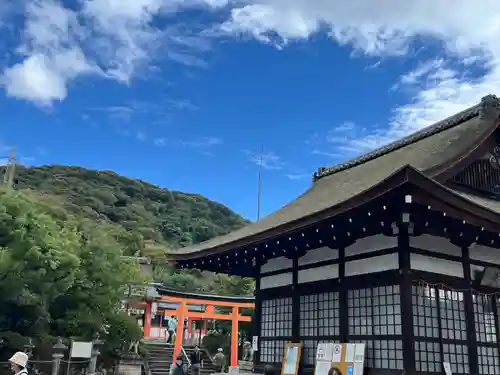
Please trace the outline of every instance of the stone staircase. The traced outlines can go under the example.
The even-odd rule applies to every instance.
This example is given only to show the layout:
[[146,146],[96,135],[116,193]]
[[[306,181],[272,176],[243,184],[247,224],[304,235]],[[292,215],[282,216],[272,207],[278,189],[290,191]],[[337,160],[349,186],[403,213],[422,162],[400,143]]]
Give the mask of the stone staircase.
[[[148,353],[147,358],[150,370],[152,375],[168,375],[173,360],[174,346],[164,342],[144,341],[144,345],[147,352]],[[216,370],[209,355],[205,350],[201,349],[201,357],[203,362],[203,366],[200,370],[200,375],[209,375],[215,373]],[[188,357],[195,347],[185,346],[183,353]],[[185,358],[185,362],[188,363],[188,358]]]
[[173,355],[174,349],[173,345],[163,342],[145,341],[144,345],[147,352],[147,359],[151,373],[151,375],[169,375],[170,366],[173,361]]
[[[203,367],[200,368],[200,375],[208,375],[213,374],[217,372],[214,366],[210,357],[206,351],[202,349],[200,349],[201,357],[203,363]],[[193,350],[194,352],[194,347],[190,346],[184,346],[184,352],[185,352],[188,357]]]

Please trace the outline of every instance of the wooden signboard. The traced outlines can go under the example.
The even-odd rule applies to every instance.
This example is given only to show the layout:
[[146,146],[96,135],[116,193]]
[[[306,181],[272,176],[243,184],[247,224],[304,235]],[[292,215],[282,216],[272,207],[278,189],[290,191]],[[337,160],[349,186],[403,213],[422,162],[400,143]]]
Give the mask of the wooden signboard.
[[[342,343],[342,344],[333,343],[331,344],[319,344],[316,359],[315,375],[363,375],[364,366],[365,348],[366,347],[364,343],[353,344],[349,343],[349,344]],[[328,354],[321,358],[319,354],[324,352]]]
[[339,350],[338,348],[341,344],[325,343],[319,343],[317,347],[316,356],[316,362],[315,366],[314,375],[328,375],[331,367],[334,355],[334,351]]
[[363,375],[364,366],[365,362],[365,344],[335,344],[340,347],[339,354],[338,352],[336,356],[334,353],[334,358],[332,362],[332,367],[337,369],[337,375]]
[[302,344],[300,343],[285,343],[284,355],[283,357],[281,375],[298,375],[300,359],[301,358]]

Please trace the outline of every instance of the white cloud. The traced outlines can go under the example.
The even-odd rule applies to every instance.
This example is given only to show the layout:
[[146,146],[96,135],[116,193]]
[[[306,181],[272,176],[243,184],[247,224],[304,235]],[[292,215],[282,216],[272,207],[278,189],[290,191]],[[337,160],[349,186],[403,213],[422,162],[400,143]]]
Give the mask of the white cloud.
[[[178,61],[198,58],[190,54],[197,51],[205,51],[210,49],[205,37],[201,37],[198,31],[179,28],[174,14],[186,7],[203,6],[210,9],[225,5],[224,1],[204,0],[82,0],[77,3],[78,8],[70,9],[63,6],[60,0],[24,0],[25,10],[24,28],[16,51],[23,59],[12,66],[5,68],[0,79],[0,84],[9,96],[29,100],[43,106],[49,106],[55,101],[62,101],[68,94],[68,88],[72,80],[84,74],[90,74],[128,84],[156,56],[159,45],[165,56]],[[155,23],[159,17],[169,17],[166,27],[158,28]]]
[[197,149],[206,150],[213,147],[223,145],[223,140],[219,138],[215,137],[202,137],[194,140],[182,141],[178,142],[183,146]]
[[312,175],[310,174],[305,173],[303,174],[286,174],[287,177],[291,180],[301,180],[307,178],[312,178]]
[[[199,24],[194,29],[179,23],[179,13],[194,6],[212,10],[228,6],[229,16],[219,27],[212,29],[230,36],[245,34],[264,42],[283,47],[289,42],[306,40],[316,33],[325,31],[334,43],[351,46],[357,52],[376,57],[412,55],[417,48],[424,48],[426,39],[441,43],[443,54],[434,60],[424,61],[402,77],[395,88],[412,94],[409,103],[395,109],[388,125],[373,131],[357,127],[351,133],[344,132],[343,146],[347,149],[363,151],[402,136],[439,120],[477,102],[484,95],[497,92],[500,85],[500,43],[496,40],[500,30],[500,3],[496,0],[483,0],[479,3],[468,0],[445,1],[441,0],[381,0],[377,1],[357,0],[79,0],[80,8],[71,10],[63,7],[57,0],[24,0],[26,4],[24,31],[17,51],[23,58],[21,62],[6,69],[0,82],[8,95],[48,105],[67,96],[69,84],[76,78],[85,74],[97,75],[127,84],[147,67],[158,54],[179,62],[198,65],[203,62],[195,52],[205,52],[211,47],[206,38],[208,34]],[[482,73],[476,78],[467,73],[471,66],[481,68]],[[342,132],[337,130],[337,134],[330,134],[330,142],[339,141]],[[154,21],[161,17],[163,28],[159,29]]]
[[[407,104],[395,109],[389,126],[374,132],[361,129],[355,138],[344,132],[344,147],[361,151],[375,147],[429,125],[478,102],[483,95],[499,92],[500,82],[500,45],[497,39],[500,29],[500,1],[484,0],[479,3],[466,0],[447,1],[415,0],[402,1],[394,0],[380,0],[375,2],[366,0],[243,0],[232,11],[230,19],[224,23],[223,30],[228,33],[242,33],[250,35],[261,41],[282,46],[297,40],[306,40],[315,33],[326,29],[333,42],[343,45],[348,44],[358,51],[373,56],[399,56],[412,51],[416,45],[425,45],[424,39],[442,42],[443,56],[418,66],[402,78],[397,88],[411,89],[412,100]],[[472,63],[480,67],[486,72],[473,79],[465,73]]]
[[167,139],[163,138],[157,138],[156,140],[155,138],[153,142],[155,146],[162,147],[166,145],[167,143]]
[[190,140],[174,139],[160,138],[154,139],[153,144],[158,147],[173,146],[182,147],[192,149],[197,151],[208,156],[212,156],[212,150],[216,147],[223,146],[223,140],[217,137],[198,137]]
[[270,170],[281,170],[285,165],[281,157],[277,155],[273,152],[268,152],[256,153],[246,150],[242,151],[248,156],[248,160],[252,163],[265,169]]

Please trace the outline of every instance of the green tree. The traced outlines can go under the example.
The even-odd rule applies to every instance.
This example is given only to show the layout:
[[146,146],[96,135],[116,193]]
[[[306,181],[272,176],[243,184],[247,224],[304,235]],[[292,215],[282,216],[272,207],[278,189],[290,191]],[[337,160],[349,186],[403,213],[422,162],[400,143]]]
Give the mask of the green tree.
[[0,192],[0,326],[2,330],[15,331],[24,334],[31,334],[44,329],[51,319],[48,313],[50,304],[54,302],[59,296],[64,295],[75,282],[80,263],[78,234],[74,228],[60,225],[49,216],[38,210],[22,194]]
[[66,336],[70,334],[82,337],[90,338],[95,333],[101,331],[103,326],[107,324],[108,319],[112,319],[120,302],[124,298],[129,283],[133,282],[138,284],[144,281],[140,276],[137,264],[123,259],[121,249],[114,240],[97,229],[93,222],[87,222],[80,225],[81,243],[80,254],[80,265],[76,277],[76,281],[71,288],[52,305],[52,314],[54,321],[53,328],[59,335]]
[[166,266],[165,251],[200,242],[230,232],[249,223],[224,205],[209,200],[202,196],[164,189],[146,182],[127,178],[110,171],[98,171],[72,166],[53,165],[36,167],[17,167],[16,188],[37,207],[38,212],[48,215],[52,219],[62,228],[70,228],[80,234],[82,224],[95,226],[89,231],[105,233],[106,241],[113,239],[124,255],[133,256],[137,255],[150,257],[155,265],[155,280],[166,283],[170,287],[186,291],[236,295],[253,295],[253,281],[223,276],[219,277],[207,272],[195,274],[175,271]]
[[[88,219],[77,218],[58,209],[48,209],[44,200],[38,201],[34,194],[0,191],[0,336],[16,337],[11,332],[30,337],[64,336],[90,339],[97,331],[105,334],[111,346],[122,340],[137,338],[138,327],[122,316],[118,309],[128,283],[138,284],[144,281],[135,262],[123,260],[121,248],[113,236],[108,235],[98,224]],[[119,324],[109,332],[104,329],[114,324]],[[54,211],[57,215],[51,216]]]

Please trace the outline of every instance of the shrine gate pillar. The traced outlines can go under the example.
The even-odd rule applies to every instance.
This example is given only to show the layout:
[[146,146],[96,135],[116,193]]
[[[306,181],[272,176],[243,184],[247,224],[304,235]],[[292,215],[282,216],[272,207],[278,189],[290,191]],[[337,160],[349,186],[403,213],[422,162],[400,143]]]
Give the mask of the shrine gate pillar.
[[146,338],[146,339],[150,337],[151,325],[151,313],[152,309],[151,308],[152,302],[150,301],[146,301],[146,304],[144,312],[145,315],[144,320],[144,338]]
[[173,363],[181,352],[181,348],[183,343],[184,323],[184,319],[186,315],[187,311],[187,306],[185,301],[181,301],[177,310],[177,326],[175,340],[173,358]]
[[234,367],[238,366],[238,346],[239,318],[238,320],[239,314],[239,307],[233,307],[232,312],[232,318],[231,341],[231,348],[230,367]]

